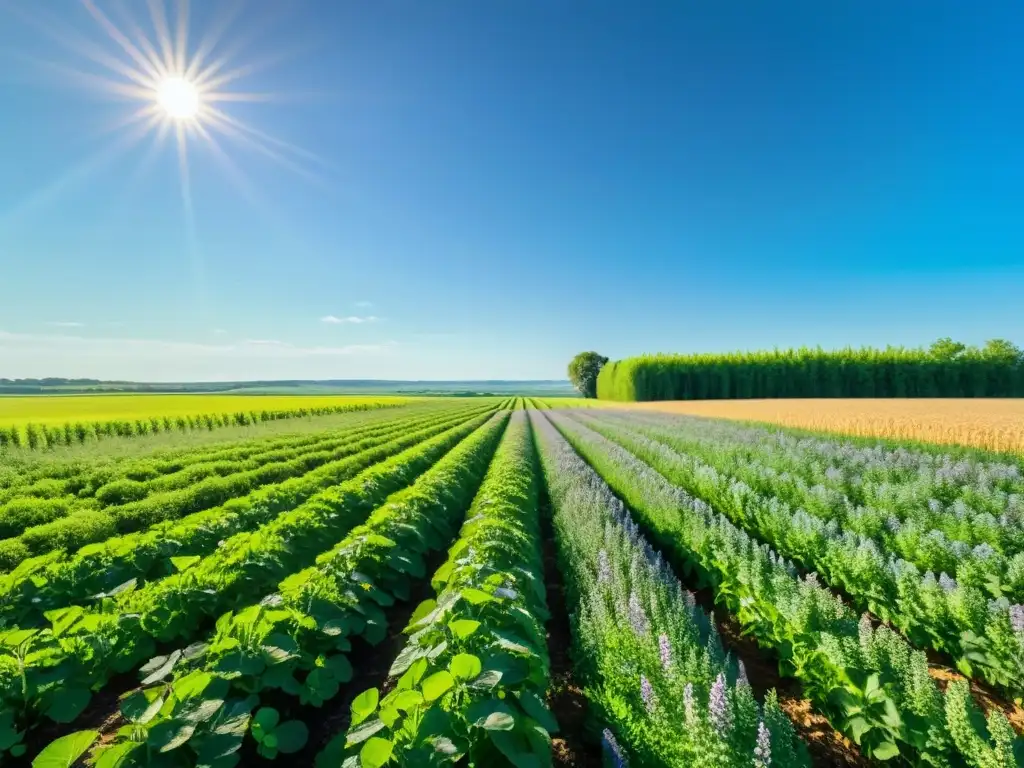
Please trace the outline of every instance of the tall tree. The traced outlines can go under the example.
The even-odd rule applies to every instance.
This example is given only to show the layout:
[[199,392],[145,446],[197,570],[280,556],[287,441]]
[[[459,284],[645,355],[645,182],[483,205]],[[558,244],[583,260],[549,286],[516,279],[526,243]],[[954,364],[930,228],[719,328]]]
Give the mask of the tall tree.
[[568,365],[568,376],[574,387],[586,398],[597,398],[597,379],[601,369],[609,359],[593,351],[578,353]]

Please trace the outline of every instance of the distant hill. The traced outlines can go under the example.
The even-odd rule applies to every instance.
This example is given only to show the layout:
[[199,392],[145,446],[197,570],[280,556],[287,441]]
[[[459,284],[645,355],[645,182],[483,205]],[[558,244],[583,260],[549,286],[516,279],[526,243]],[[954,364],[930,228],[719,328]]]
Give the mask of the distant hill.
[[577,396],[576,392],[567,380],[524,380],[434,381],[360,380],[299,380],[212,382],[137,382],[55,378],[35,379],[12,379],[0,378],[0,395],[36,394],[143,393],[219,393],[320,395],[329,394],[396,394],[419,395],[484,395]]

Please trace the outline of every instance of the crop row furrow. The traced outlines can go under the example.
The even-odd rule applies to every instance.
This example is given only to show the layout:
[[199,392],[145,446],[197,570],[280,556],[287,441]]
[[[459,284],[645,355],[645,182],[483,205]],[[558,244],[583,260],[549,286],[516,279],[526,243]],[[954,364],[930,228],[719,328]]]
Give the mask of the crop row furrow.
[[812,576],[800,579],[794,566],[754,539],[704,502],[684,492],[626,450],[578,422],[557,413],[551,417],[568,440],[640,517],[644,526],[681,565],[696,570],[749,634],[778,653],[783,673],[800,679],[808,696],[839,730],[851,737],[870,758],[884,760],[899,757],[917,764],[991,766],[1024,765],[1015,755],[1021,744],[1003,713],[993,709],[986,722],[978,712],[965,681],[952,681],[943,692],[930,677],[926,654],[913,650],[903,637],[884,626],[874,627],[866,616],[862,619]]
[[637,456],[688,493],[702,499],[729,516],[732,521],[772,546],[779,554],[819,573],[827,584],[843,591],[858,608],[869,611],[903,631],[916,645],[951,654],[964,674],[977,675],[1019,699],[1024,696],[1024,606],[1011,606],[1006,599],[990,600],[979,588],[928,573],[922,575],[914,565],[887,555],[873,542],[773,497],[765,496],[692,455],[682,454],[634,429],[618,423],[613,427],[592,418],[585,423]]
[[742,665],[727,655],[711,618],[697,605],[693,595],[684,590],[667,562],[653,549],[609,487],[540,413],[533,411],[533,419],[553,509],[553,522],[560,569],[567,584],[567,599],[574,609],[573,660],[589,704],[606,727],[603,744],[611,765],[624,765],[628,758],[643,766],[696,766],[700,768],[745,768],[749,766],[809,766],[806,747],[795,737],[792,725],[780,708],[775,691],[768,691],[762,707],[755,699]]
[[210,618],[257,598],[288,574],[309,565],[318,555],[364,519],[367,514],[390,495],[423,473],[451,448],[490,417],[484,413],[372,466],[348,481],[317,494],[297,508],[284,512],[256,531],[239,533],[224,542],[214,553],[184,566],[183,571],[135,590],[128,586],[88,609],[78,606],[56,609],[46,614],[52,625],[44,629],[14,629],[0,633],[0,716],[12,712],[17,723],[27,727],[44,716],[62,723],[72,720],[113,673],[129,671],[154,653],[157,641],[190,640],[202,632]]
[[[300,720],[281,715],[282,701],[292,710],[321,706],[334,697],[353,674],[348,654],[356,636],[376,644],[388,631],[383,608],[408,597],[409,578],[424,578],[424,557],[450,542],[483,477],[508,417],[500,412],[459,443],[411,485],[389,496],[362,524],[352,529],[333,549],[319,556],[315,565],[288,576],[260,603],[221,615],[210,642],[150,661],[148,685],[122,702],[122,715],[133,726],[95,753],[97,761],[114,752],[126,765],[149,765],[158,754],[180,766],[209,764],[211,757],[235,757],[250,729],[264,758],[295,751],[305,744],[306,725]],[[229,738],[225,738],[224,721],[234,722]]]

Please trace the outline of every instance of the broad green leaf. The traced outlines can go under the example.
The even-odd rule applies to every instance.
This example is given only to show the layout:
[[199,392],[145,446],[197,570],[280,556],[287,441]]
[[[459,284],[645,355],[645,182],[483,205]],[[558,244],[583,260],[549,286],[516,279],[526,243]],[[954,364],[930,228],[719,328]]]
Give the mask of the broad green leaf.
[[182,655],[182,650],[175,650],[171,655],[156,657],[150,661],[140,669],[140,674],[146,675],[141,682],[142,686],[150,685],[164,678],[169,675]]
[[91,700],[92,694],[88,688],[72,686],[59,689],[55,694],[54,702],[46,709],[47,716],[59,723],[70,723],[78,717]]
[[460,592],[462,598],[474,605],[478,605],[495,600],[491,595],[479,589],[473,588],[466,588]]
[[272,731],[277,725],[280,720],[280,714],[274,707],[263,707],[256,712],[253,721],[253,725],[258,726],[266,732]]
[[309,735],[307,727],[305,723],[299,720],[290,720],[283,723],[276,728],[275,733],[277,740],[276,748],[282,753],[289,754],[299,751],[305,745]]
[[[543,764],[536,754],[532,751],[530,743],[517,733],[493,730],[488,732],[492,742],[515,768],[542,768]],[[546,762],[550,762],[549,756]]]
[[99,735],[98,731],[89,730],[76,732],[55,740],[42,750],[32,763],[33,768],[70,768],[90,747]]
[[476,677],[480,674],[482,667],[479,657],[471,654],[461,653],[455,656],[449,665],[449,670],[456,680],[467,681]]
[[361,768],[379,768],[389,762],[392,754],[393,745],[389,740],[377,737],[373,737],[368,740],[361,749],[359,755]]
[[472,635],[482,625],[479,621],[468,619],[459,619],[450,622],[448,626],[455,636],[460,639],[464,639]]
[[365,722],[349,732],[346,738],[346,743],[351,746],[361,743],[386,727],[385,725],[379,718]]
[[182,572],[188,569],[197,563],[202,559],[198,554],[193,556],[175,556],[170,558],[172,564],[178,572]]
[[893,758],[899,755],[899,748],[896,743],[887,740],[871,750],[871,758],[883,761]]
[[554,716],[541,699],[533,692],[525,689],[518,694],[519,701],[525,712],[549,733],[556,733],[558,730],[558,723]]
[[118,743],[100,750],[96,759],[95,768],[121,768],[121,766],[128,764],[131,757],[131,753],[138,749],[144,749],[144,743],[127,741]]
[[339,683],[347,683],[353,678],[353,669],[351,663],[343,653],[329,657],[325,662],[325,667]]
[[426,659],[420,658],[411,664],[409,668],[399,679],[396,685],[396,690],[405,690],[410,689],[416,686],[422,678],[428,667],[428,663]]
[[376,710],[379,700],[379,691],[375,688],[370,688],[357,696],[353,701],[351,705],[351,724],[354,726],[362,722]]
[[392,702],[393,707],[407,713],[411,711],[422,704],[424,700],[423,694],[416,690],[399,691]]
[[432,613],[438,605],[434,599],[428,599],[419,604],[409,620],[409,626],[414,625]]
[[515,725],[515,719],[513,710],[509,705],[499,699],[488,699],[475,702],[469,707],[466,713],[467,719],[477,727],[489,730],[511,730]]
[[426,701],[432,701],[436,699],[452,688],[455,682],[450,672],[443,670],[430,676],[423,680],[420,687]]
[[150,729],[148,736],[147,743],[162,752],[169,752],[185,744],[195,732],[196,726],[192,723],[172,719],[159,722]]
[[123,699],[120,708],[125,718],[135,723],[145,724],[152,720],[160,710],[164,702],[164,697],[160,695],[154,690],[152,695],[142,690],[137,690]]

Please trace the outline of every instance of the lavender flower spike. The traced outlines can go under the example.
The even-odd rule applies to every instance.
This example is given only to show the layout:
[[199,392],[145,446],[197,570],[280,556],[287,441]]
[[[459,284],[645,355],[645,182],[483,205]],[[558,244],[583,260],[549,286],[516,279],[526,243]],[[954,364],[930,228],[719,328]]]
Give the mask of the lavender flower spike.
[[614,735],[607,727],[603,732],[602,745],[604,752],[609,758],[611,763],[614,768],[627,768],[628,763]]
[[640,675],[640,684],[641,696],[648,712],[653,712],[654,706],[654,694],[653,689],[648,679],[644,675]]
[[716,730],[723,735],[730,731],[732,725],[728,699],[727,698],[725,677],[723,673],[719,673],[710,691],[708,709],[711,722]]
[[1015,632],[1020,633],[1024,633],[1024,605],[1018,604],[1010,607],[1009,611],[1011,624]]
[[660,659],[663,669],[667,672],[671,666],[671,648],[668,636],[663,633],[659,635],[659,643]]
[[771,764],[770,734],[762,719],[758,724],[757,740],[754,750],[754,756],[753,765],[757,768],[768,768]]

